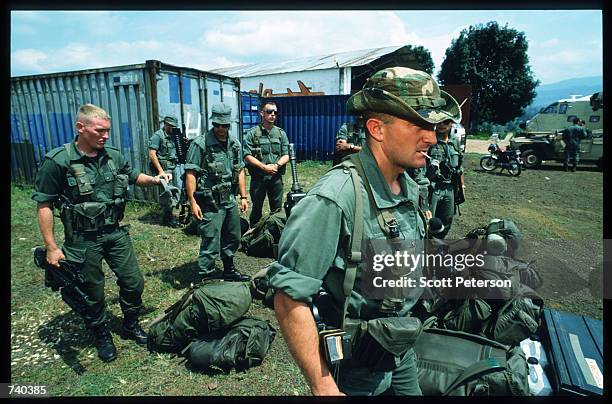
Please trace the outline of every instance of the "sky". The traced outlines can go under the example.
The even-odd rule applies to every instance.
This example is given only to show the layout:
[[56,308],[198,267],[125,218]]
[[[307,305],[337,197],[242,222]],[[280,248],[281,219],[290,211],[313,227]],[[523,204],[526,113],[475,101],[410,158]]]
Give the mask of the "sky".
[[541,84],[549,84],[567,79],[603,75],[602,10],[468,10],[340,11],[11,11],[11,76],[17,76],[142,63],[151,58],[169,64],[206,70],[252,63],[289,60],[305,56],[325,55],[330,53],[397,45],[423,46],[430,51],[437,74],[451,41],[469,26],[494,21],[524,33],[529,43],[528,54],[532,71]]

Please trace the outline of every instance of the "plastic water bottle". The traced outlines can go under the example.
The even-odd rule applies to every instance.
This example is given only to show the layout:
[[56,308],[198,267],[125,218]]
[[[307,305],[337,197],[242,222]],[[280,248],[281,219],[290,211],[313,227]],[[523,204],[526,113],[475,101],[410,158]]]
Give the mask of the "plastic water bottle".
[[545,373],[545,369],[548,365],[548,360],[540,342],[533,336],[520,342],[520,345],[527,359],[529,374],[528,381],[530,393],[535,396],[547,396],[552,395],[552,388],[548,378]]

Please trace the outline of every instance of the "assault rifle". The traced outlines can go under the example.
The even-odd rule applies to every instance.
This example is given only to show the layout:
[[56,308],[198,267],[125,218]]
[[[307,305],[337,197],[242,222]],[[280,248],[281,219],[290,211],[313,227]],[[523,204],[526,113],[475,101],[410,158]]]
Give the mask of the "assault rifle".
[[306,194],[299,185],[297,171],[296,160],[294,148],[294,144],[290,142],[289,147],[289,155],[291,170],[292,178],[292,182],[291,191],[287,193],[286,200],[284,204],[285,213],[287,218],[289,217],[291,209],[300,201]]
[[45,286],[50,288],[54,291],[60,291],[63,300],[77,313],[83,316],[87,313],[89,307],[94,304],[90,297],[82,290],[85,280],[78,266],[68,261],[62,260],[59,261],[59,267],[49,264],[46,258],[47,250],[41,246],[34,249],[34,264],[45,271]]

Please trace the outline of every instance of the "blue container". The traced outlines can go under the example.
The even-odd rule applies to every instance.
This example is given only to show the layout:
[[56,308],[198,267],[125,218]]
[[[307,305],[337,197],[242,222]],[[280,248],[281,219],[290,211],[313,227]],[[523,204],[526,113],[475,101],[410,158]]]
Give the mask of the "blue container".
[[242,124],[241,128],[242,136],[252,127],[257,125],[260,120],[259,111],[261,103],[261,98],[258,94],[246,92],[241,92],[241,120]]
[[[150,135],[161,127],[161,121],[165,115],[174,115],[187,139],[192,139],[204,132],[210,127],[209,122],[213,102],[223,102],[232,107],[232,117],[231,132],[237,134],[241,133],[239,79],[227,77],[190,68],[171,66],[155,60],[149,60],[142,64],[38,75],[11,77],[11,175],[13,181],[32,183],[38,166],[47,152],[72,140],[75,135],[75,118],[79,106],[86,103],[93,103],[105,109],[111,116],[111,132],[109,144],[120,149],[133,167],[144,172],[149,172],[148,143]],[[135,187],[130,187],[130,198],[157,201],[157,187]]]
[[350,95],[333,95],[331,96],[312,96],[278,97],[263,98],[261,102],[272,101],[276,103],[279,113],[277,120],[277,125],[285,130],[291,143],[295,143],[296,156],[297,160],[313,160],[324,161],[333,159],[336,135],[342,123],[354,121],[354,116],[346,114],[346,102]]

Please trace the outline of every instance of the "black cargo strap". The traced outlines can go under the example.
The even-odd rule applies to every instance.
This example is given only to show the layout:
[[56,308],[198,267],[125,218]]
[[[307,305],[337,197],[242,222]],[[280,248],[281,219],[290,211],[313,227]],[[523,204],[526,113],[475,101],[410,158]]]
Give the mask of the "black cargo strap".
[[506,370],[506,359],[501,357],[491,357],[475,363],[465,369],[446,390],[443,394],[445,396],[450,394],[455,389],[471,380],[479,378],[487,374]]

